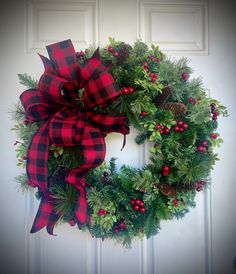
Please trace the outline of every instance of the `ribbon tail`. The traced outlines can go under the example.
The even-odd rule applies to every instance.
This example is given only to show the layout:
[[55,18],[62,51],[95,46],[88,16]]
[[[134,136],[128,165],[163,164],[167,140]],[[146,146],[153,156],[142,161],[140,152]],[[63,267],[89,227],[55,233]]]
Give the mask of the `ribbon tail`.
[[91,225],[91,214],[90,209],[87,204],[86,195],[84,187],[80,186],[77,187],[80,193],[79,195],[75,209],[75,214],[80,227],[83,224]]
[[48,201],[44,198],[42,198],[42,199],[39,206],[38,211],[34,220],[30,233],[35,233],[45,227],[47,228],[47,232],[51,235],[52,235],[56,236],[53,234],[53,230],[56,223],[60,217],[60,214],[57,214],[54,209],[51,200],[50,202]]

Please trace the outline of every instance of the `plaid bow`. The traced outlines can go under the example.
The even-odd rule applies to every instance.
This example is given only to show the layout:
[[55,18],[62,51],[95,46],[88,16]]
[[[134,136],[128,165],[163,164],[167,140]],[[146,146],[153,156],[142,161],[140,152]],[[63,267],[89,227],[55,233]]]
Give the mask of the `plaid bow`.
[[[48,233],[53,235],[53,229],[57,221],[60,217],[60,213],[55,211],[53,198],[48,188],[48,172],[47,168],[49,144],[67,146],[73,146],[80,145],[83,152],[83,163],[79,166],[69,171],[65,178],[66,182],[75,186],[79,191],[79,195],[75,210],[78,226],[85,223],[89,225],[91,220],[89,209],[87,205],[85,189],[85,175],[89,170],[98,166],[102,163],[105,157],[106,150],[104,138],[109,132],[119,132],[125,135],[129,133],[129,129],[126,125],[127,118],[124,116],[114,116],[106,114],[96,114],[91,110],[96,106],[100,105],[104,106],[116,99],[121,93],[109,71],[112,64],[101,62],[98,48],[94,53],[93,57],[87,60],[84,65],[79,67],[71,40],[68,40],[46,46],[50,59],[40,55],[45,68],[45,73],[40,77],[39,86],[37,90],[33,89],[24,91],[20,97],[22,104],[26,111],[27,117],[30,122],[40,121],[44,121],[42,125],[33,137],[28,150],[26,168],[30,184],[38,187],[42,197],[37,214],[30,233],[36,232],[46,226]],[[65,86],[75,87],[76,91],[83,88],[84,90],[81,107],[70,94],[65,94]]]

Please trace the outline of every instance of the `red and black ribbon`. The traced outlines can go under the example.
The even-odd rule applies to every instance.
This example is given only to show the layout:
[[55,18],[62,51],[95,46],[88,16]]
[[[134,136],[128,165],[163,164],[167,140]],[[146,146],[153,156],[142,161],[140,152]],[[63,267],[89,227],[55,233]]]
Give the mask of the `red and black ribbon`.
[[[36,232],[46,226],[48,233],[53,235],[53,229],[61,214],[55,211],[53,198],[48,188],[48,172],[47,167],[49,146],[52,144],[58,146],[73,146],[80,145],[83,152],[83,161],[81,165],[69,171],[66,177],[66,182],[75,186],[79,191],[79,195],[75,211],[78,224],[90,224],[91,218],[87,204],[85,192],[85,175],[89,170],[98,166],[104,161],[106,150],[104,138],[109,132],[118,132],[123,134],[124,136],[129,133],[129,129],[126,124],[127,120],[126,116],[114,116],[107,114],[97,114],[93,112],[93,108],[99,105],[105,106],[117,98],[121,93],[117,85],[109,71],[110,64],[101,63],[99,49],[94,53],[93,57],[87,60],[82,66],[78,66],[75,51],[70,39],[47,46],[48,55],[50,59],[40,56],[44,64],[45,70],[39,81],[39,88],[27,90],[22,93],[20,98],[30,122],[44,121],[42,125],[34,136],[28,150],[26,167],[30,185],[37,186],[42,195],[42,197],[37,214],[30,233]],[[65,87],[70,91],[84,89],[81,107],[76,101],[71,94],[65,94]]]

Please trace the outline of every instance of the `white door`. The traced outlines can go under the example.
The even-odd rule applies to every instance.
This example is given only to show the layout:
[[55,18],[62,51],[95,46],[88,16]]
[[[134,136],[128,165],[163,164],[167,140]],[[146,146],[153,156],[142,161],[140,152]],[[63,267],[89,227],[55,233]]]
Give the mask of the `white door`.
[[[230,274],[236,272],[236,245],[235,238],[236,224],[234,207],[236,193],[235,178],[236,126],[235,105],[236,101],[235,84],[235,66],[236,62],[235,47],[236,42],[235,29],[235,6],[231,0],[157,0],[69,0],[3,0],[1,4],[0,26],[1,30],[0,51],[1,62],[0,73],[1,96],[0,107],[1,126],[0,139],[1,150],[0,157],[0,217],[0,267],[1,273],[64,274],[182,274]],[[212,186],[206,194],[197,196],[197,205],[183,220],[163,222],[161,233],[147,241],[135,241],[131,250],[127,250],[118,245],[90,238],[90,236],[66,225],[56,228],[57,237],[48,236],[44,231],[30,235],[29,230],[38,205],[33,194],[24,196],[17,192],[14,177],[22,171],[16,167],[16,160],[13,144],[16,138],[13,132],[9,131],[13,124],[9,117],[8,111],[17,100],[23,88],[18,82],[16,74],[27,72],[38,79],[44,69],[36,52],[45,53],[44,45],[71,38],[77,50],[85,48],[89,45],[106,44],[109,36],[132,43],[139,38],[148,43],[158,43],[163,51],[174,56],[185,55],[192,59],[190,65],[195,69],[195,76],[203,75],[203,79],[212,96],[218,99],[228,107],[230,115],[229,119],[222,119],[218,129],[225,141],[219,152],[220,160],[212,173]],[[134,166],[142,166],[148,158],[148,153],[145,147],[141,148],[135,145],[132,133],[128,138],[128,143],[123,152],[119,151],[122,136],[114,134],[107,138],[107,157],[114,156],[119,157],[119,164],[128,163]]]

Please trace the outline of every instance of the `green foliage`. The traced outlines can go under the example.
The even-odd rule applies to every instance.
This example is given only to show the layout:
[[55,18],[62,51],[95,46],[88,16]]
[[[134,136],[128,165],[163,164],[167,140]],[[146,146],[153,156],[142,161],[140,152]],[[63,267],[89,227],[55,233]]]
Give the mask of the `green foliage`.
[[30,89],[37,89],[38,87],[38,81],[34,79],[30,76],[27,74],[18,74],[18,78],[20,83]]
[[54,186],[51,190],[53,194],[54,202],[54,207],[57,212],[61,214],[61,218],[67,220],[72,215],[73,215],[74,210],[79,193],[77,189],[73,186],[69,184],[64,184],[66,185],[58,185]]

